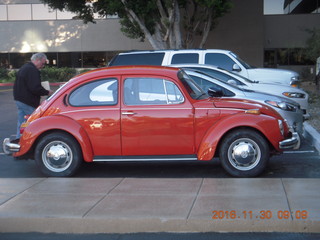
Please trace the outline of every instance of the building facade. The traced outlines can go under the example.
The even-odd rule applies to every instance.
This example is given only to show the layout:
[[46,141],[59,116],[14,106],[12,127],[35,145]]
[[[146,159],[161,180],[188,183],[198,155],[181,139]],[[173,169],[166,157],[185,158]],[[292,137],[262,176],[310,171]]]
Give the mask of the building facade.
[[[29,60],[32,53],[37,52],[46,52],[50,65],[59,67],[92,68],[103,66],[118,52],[133,50],[147,50],[152,48],[149,43],[127,38],[120,30],[119,19],[113,16],[102,19],[97,19],[95,24],[91,23],[85,24],[80,20],[75,19],[72,13],[51,10],[38,0],[0,0],[0,61],[1,67],[12,68],[18,68],[25,62]],[[262,67],[277,67],[298,70],[305,68],[312,68],[314,64],[304,58],[304,50],[310,34],[307,29],[319,28],[320,18],[319,7],[320,0],[232,0],[234,5],[230,13],[221,18],[218,25],[211,33],[206,44],[206,48],[230,49],[251,65]],[[278,8],[268,8],[277,2]]]

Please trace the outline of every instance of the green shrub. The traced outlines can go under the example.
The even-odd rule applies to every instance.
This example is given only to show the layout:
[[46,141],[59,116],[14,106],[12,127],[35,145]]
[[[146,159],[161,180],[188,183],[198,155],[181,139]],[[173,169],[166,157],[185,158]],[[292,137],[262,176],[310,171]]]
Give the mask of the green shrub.
[[6,79],[8,76],[8,70],[5,68],[0,68],[0,79]]
[[0,82],[14,82],[15,80],[17,71],[13,70],[9,70],[4,68],[0,68]]
[[46,67],[41,70],[41,77],[42,81],[57,82],[65,82],[77,74],[77,73],[76,69],[72,68],[65,67],[61,68],[51,67]]
[[17,74],[18,71],[16,70],[9,70],[7,76],[8,76],[7,80],[9,81],[7,82],[14,82],[16,78]]

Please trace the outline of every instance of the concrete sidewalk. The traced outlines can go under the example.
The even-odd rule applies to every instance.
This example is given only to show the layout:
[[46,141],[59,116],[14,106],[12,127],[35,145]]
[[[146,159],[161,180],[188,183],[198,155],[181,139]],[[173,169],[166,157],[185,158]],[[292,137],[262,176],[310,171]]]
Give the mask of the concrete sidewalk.
[[[22,178],[18,179],[6,178],[0,178],[0,232],[87,233],[121,233],[144,232],[307,232],[320,233],[320,179],[309,179],[275,178],[271,179],[255,178],[248,179],[226,178],[117,178]],[[320,134],[307,124],[306,128],[306,135],[319,151]]]
[[120,233],[143,232],[288,232],[320,232],[320,179],[241,179],[227,178],[223,179],[209,178],[189,178],[185,179],[175,178],[94,178],[43,178],[9,179],[1,178],[0,183],[0,232],[33,232],[82,233]]

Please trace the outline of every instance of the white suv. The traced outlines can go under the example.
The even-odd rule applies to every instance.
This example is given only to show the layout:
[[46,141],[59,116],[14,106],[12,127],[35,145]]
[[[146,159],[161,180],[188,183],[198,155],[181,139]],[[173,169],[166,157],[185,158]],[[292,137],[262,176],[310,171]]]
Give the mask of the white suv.
[[189,63],[200,64],[208,64],[220,67],[227,70],[232,71],[252,80],[267,83],[274,83],[295,86],[297,86],[299,79],[299,74],[293,71],[280,69],[262,68],[254,68],[242,60],[235,54],[232,52],[227,50],[207,49],[187,49],[183,50],[166,50],[144,51],[134,51],[122,53],[119,54],[114,57],[109,64],[109,66],[134,65],[161,65],[165,66],[173,64],[183,64]]

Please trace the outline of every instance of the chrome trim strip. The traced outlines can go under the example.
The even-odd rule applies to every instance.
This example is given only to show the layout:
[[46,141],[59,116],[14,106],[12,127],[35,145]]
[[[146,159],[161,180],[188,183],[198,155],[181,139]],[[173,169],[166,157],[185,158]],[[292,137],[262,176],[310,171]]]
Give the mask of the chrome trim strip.
[[97,159],[93,159],[94,162],[126,162],[143,161],[195,161],[199,159],[195,158],[186,158],[180,157],[182,158],[118,158],[113,158]]

